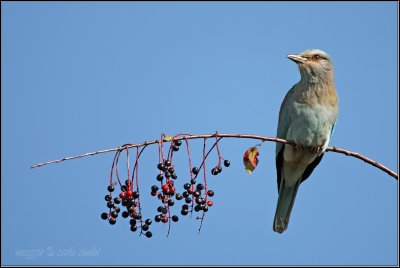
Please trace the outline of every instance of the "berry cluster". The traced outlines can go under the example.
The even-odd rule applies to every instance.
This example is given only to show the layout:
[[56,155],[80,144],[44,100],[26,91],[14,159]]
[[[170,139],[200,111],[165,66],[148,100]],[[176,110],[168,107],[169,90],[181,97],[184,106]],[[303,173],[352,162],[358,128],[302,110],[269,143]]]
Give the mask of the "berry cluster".
[[[221,158],[225,167],[230,167],[230,162],[221,157],[218,145],[219,139],[216,132],[216,141],[207,154],[205,153],[206,143],[206,139],[204,139],[203,154],[203,158],[199,167],[192,167],[192,164],[188,140],[180,134],[173,137],[163,135],[158,145],[159,149],[159,162],[157,166],[159,173],[155,178],[160,185],[152,185],[150,192],[151,196],[155,197],[162,203],[156,208],[157,212],[154,218],[155,222],[169,223],[168,234],[170,232],[171,222],[179,222],[179,216],[172,213],[172,208],[179,202],[185,202],[180,208],[180,214],[184,216],[189,214],[191,215],[196,212],[202,213],[202,217],[196,217],[203,223],[205,214],[213,205],[213,201],[208,198],[214,197],[214,191],[207,188],[206,175],[206,159],[215,146],[218,153],[218,163],[211,171],[211,175],[217,175],[222,172]],[[131,179],[129,179],[130,175],[128,144],[120,147],[115,156],[111,171],[110,179],[110,183],[107,189],[109,193],[105,197],[109,211],[101,213],[101,218],[108,221],[111,225],[115,224],[122,207],[126,207],[122,214],[122,218],[129,218],[130,229],[133,233],[140,229],[140,234],[144,234],[148,238],[152,237],[152,233],[149,229],[152,223],[151,219],[143,220],[141,210],[138,177],[138,161],[141,154],[147,145],[142,148],[139,154],[139,147],[136,148],[136,160]],[[190,176],[188,182],[184,183],[182,193],[178,192],[175,183],[178,177],[173,163],[173,153],[179,151],[183,138],[185,140],[189,161],[189,170]],[[127,156],[127,167],[128,179],[122,184],[118,172],[118,160],[122,151],[126,150]],[[116,198],[112,196],[118,182],[113,182],[113,178],[114,166],[116,176],[121,190]],[[163,142],[171,141],[166,158],[164,158],[164,147]],[[195,182],[201,170],[203,170],[203,182]],[[136,182],[134,186],[134,178],[136,178]],[[121,208],[116,205],[122,204]]]
[[[141,233],[144,233],[147,238],[152,237],[152,232],[148,231],[150,226],[152,222],[150,219],[142,220],[142,215],[140,211],[139,192],[132,190],[131,182],[128,178],[121,187],[121,191],[118,197],[113,198],[112,194],[115,189],[115,184],[110,185],[106,188],[110,193],[104,197],[107,203],[107,207],[110,209],[109,213],[104,212],[100,215],[103,220],[108,220],[111,225],[114,225],[121,209],[115,205],[120,204],[127,209],[122,212],[122,217],[126,218],[130,217],[130,230],[133,232],[137,231],[138,228],[141,228]],[[141,226],[137,227],[138,222]]]

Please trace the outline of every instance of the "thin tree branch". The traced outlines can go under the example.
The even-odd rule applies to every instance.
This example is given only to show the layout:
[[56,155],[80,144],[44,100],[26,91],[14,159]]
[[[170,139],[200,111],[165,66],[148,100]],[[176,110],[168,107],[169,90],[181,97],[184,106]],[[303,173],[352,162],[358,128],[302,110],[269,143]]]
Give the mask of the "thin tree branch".
[[[152,141],[146,141],[142,143],[134,144],[127,144],[123,146],[110,149],[103,150],[92,152],[87,153],[79,155],[46,162],[38,164],[31,166],[32,169],[35,168],[50,164],[57,163],[64,161],[71,160],[88,156],[100,154],[119,150],[123,150],[127,148],[133,148],[155,144],[161,142],[161,140],[154,140]],[[334,152],[357,158],[385,172],[389,175],[393,177],[398,181],[398,174],[390,169],[374,160],[355,152],[350,151],[336,147],[327,147],[326,151]],[[218,133],[218,137],[229,138],[237,138],[254,139],[262,141],[266,141],[277,142],[285,144],[290,144],[294,145],[294,142],[282,139],[262,136],[250,134],[222,134]],[[174,138],[174,140],[194,139],[207,138],[215,137],[215,134],[195,135],[191,135],[187,134],[180,137]]]

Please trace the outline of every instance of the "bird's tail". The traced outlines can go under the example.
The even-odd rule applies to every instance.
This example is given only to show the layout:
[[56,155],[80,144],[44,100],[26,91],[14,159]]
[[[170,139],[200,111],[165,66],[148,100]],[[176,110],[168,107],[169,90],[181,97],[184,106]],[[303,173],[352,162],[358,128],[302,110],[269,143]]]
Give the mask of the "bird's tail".
[[280,188],[279,192],[279,196],[274,220],[273,229],[275,232],[282,233],[287,229],[290,216],[291,212],[296,196],[301,181],[300,178],[294,186],[288,187],[285,185],[285,181],[286,180],[282,179]]

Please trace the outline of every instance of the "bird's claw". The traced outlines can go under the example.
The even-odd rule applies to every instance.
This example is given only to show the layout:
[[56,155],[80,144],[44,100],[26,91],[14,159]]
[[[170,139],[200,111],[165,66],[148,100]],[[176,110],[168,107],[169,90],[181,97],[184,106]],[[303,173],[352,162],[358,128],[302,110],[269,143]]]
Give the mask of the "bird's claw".
[[313,153],[318,153],[322,151],[323,147],[322,146],[319,146],[315,147],[310,147],[310,152]]
[[300,144],[294,144],[292,145],[294,150],[297,151],[298,150],[299,151],[303,151],[304,150],[304,146]]

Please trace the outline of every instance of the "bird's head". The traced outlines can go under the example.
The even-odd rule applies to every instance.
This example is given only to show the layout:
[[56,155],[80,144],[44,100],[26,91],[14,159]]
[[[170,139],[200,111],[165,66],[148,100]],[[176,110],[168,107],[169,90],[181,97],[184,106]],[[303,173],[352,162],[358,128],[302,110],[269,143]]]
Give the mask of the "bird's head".
[[301,75],[301,79],[305,81],[314,83],[319,82],[333,82],[334,75],[333,70],[333,64],[331,59],[329,55],[323,51],[317,49],[307,50],[303,52],[298,55],[292,54],[286,56],[293,61],[298,64]]

